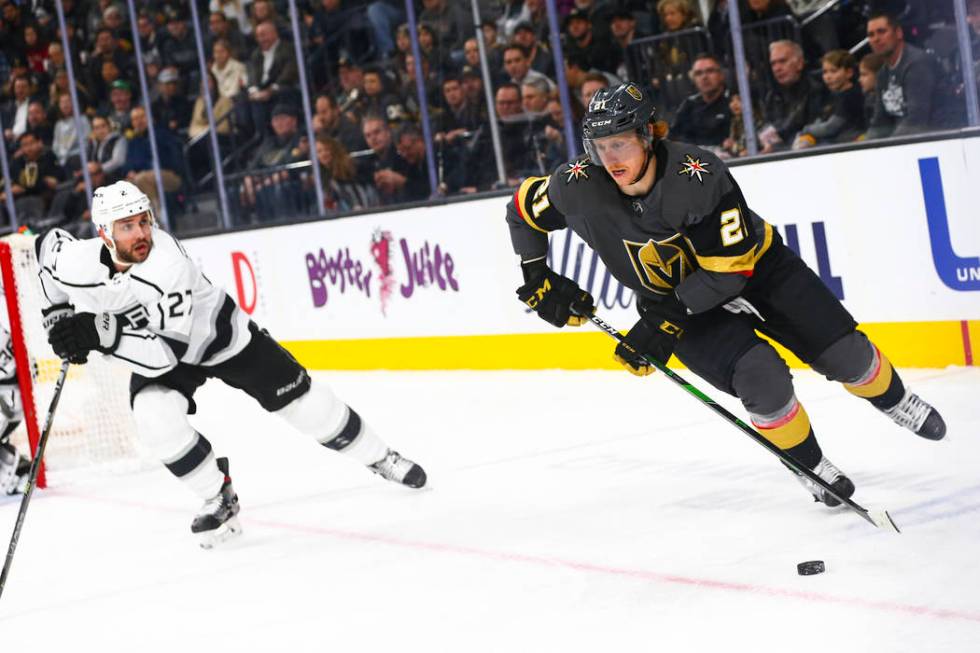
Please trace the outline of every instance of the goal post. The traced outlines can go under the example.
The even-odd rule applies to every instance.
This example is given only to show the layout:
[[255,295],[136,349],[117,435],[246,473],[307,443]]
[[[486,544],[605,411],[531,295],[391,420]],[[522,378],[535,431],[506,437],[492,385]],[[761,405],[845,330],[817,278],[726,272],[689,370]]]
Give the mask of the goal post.
[[[21,303],[18,299],[18,287],[17,276],[15,272],[13,251],[10,242],[0,242],[0,276],[2,280],[10,333],[16,368],[17,379],[23,406],[24,420],[32,459],[36,452],[40,437],[40,426],[37,420],[37,415],[32,368],[24,334],[24,327],[20,309]],[[46,488],[46,471],[42,460],[37,479],[37,487]]]

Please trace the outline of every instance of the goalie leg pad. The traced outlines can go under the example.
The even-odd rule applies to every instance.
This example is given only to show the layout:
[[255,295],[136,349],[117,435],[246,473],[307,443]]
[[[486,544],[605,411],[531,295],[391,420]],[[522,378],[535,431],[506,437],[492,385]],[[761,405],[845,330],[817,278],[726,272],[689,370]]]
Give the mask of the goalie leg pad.
[[376,462],[386,456],[387,446],[360,417],[355,411],[339,400],[327,385],[314,381],[307,392],[297,398],[276,413],[300,431],[312,437],[327,448],[343,453],[366,465]]
[[197,495],[206,500],[218,494],[224,480],[224,474],[219,470],[209,441],[193,429],[187,418],[189,404],[187,398],[179,392],[162,386],[150,385],[143,388],[133,397],[133,409],[138,433],[142,442],[171,472]]

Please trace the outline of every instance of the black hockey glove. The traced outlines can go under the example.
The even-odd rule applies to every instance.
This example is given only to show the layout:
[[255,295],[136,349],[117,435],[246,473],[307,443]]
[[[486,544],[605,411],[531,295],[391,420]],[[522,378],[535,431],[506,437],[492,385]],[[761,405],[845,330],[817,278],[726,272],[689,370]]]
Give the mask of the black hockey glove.
[[640,319],[626,335],[624,340],[618,344],[613,357],[629,371],[638,376],[645,376],[657,370],[644,359],[644,355],[666,364],[673,352],[677,339],[681,337],[688,321],[689,315],[686,308],[675,295],[671,294],[658,303],[638,297],[638,310],[641,315]]
[[542,319],[559,328],[566,325],[579,326],[588,321],[588,316],[595,312],[594,298],[587,292],[583,290],[572,280],[558,274],[551,270],[543,260],[521,264],[526,283],[516,290],[519,299],[536,312]]
[[118,345],[121,334],[122,323],[111,313],[94,314],[90,313],[80,313],[57,321],[51,327],[48,334],[48,339],[55,353],[61,358],[75,364],[82,364],[86,362],[88,353],[93,350],[108,353],[113,352]]

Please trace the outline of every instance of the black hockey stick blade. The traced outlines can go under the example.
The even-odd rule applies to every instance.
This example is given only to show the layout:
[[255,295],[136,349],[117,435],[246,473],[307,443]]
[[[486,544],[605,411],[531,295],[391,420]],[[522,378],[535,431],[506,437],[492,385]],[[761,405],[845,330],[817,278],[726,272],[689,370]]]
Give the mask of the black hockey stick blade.
[[[840,496],[829,484],[791,456],[777,447],[754,429],[683,378],[663,363],[649,356],[643,355],[646,361],[706,406],[778,458],[794,472],[809,479],[869,523],[878,528],[896,533],[901,532],[886,509],[869,510],[848,498]],[[588,316],[595,325],[619,342],[625,341],[625,337],[613,327],[597,316],[593,314]]]
[[0,577],[0,599],[2,596],[14,555],[39,472],[44,453],[53,422],[54,416],[66,378],[69,365],[68,361],[63,361],[46,416],[43,430],[40,436],[36,453],[33,458],[27,484],[25,488],[4,564]]

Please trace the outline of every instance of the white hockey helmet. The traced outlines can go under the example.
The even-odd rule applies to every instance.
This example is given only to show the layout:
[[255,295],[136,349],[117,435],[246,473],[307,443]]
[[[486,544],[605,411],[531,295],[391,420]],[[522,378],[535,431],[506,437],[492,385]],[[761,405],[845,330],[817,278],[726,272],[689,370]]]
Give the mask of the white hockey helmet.
[[118,181],[112,184],[98,188],[94,191],[91,211],[93,225],[100,230],[108,239],[112,240],[112,226],[115,221],[146,212],[150,214],[151,222],[154,218],[151,201],[140,189],[130,182],[126,181]]

